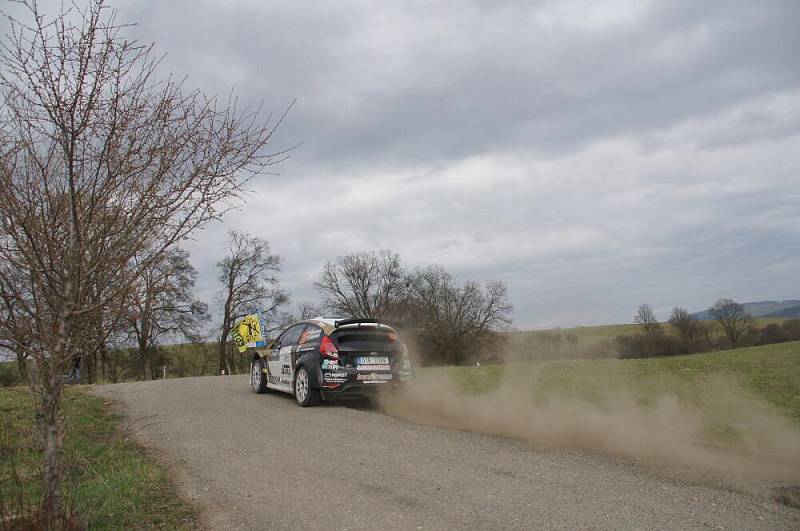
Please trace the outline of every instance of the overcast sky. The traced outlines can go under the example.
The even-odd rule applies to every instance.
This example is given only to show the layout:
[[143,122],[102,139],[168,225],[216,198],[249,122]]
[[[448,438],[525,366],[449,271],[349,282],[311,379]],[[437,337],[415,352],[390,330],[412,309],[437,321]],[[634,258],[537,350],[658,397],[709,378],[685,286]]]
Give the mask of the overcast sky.
[[130,32],[166,53],[163,69],[188,78],[187,84],[215,94],[236,90],[243,100],[280,113],[296,98],[297,102],[274,140],[276,150],[302,143],[277,170],[280,176],[259,176],[245,205],[202,233],[187,246],[200,273],[200,295],[211,303],[216,281],[214,265],[225,248],[226,230],[238,227],[265,238],[284,260],[281,279],[296,301],[317,302],[313,284],[323,262],[351,252],[387,248],[398,252],[408,267],[439,262],[461,279],[506,281],[514,307],[514,325],[523,328],[630,322],[638,304],[648,301],[663,321],[674,305],[700,311],[722,296],[744,301],[800,297],[800,1],[647,1],[271,2],[263,0],[127,0],[114,3],[121,22],[139,22]]

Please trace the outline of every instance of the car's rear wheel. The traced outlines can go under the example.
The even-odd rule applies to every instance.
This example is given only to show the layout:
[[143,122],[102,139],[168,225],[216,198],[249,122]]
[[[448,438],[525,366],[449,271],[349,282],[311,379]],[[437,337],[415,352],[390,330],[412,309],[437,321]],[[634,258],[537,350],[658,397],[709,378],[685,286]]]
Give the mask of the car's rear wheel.
[[261,394],[267,392],[266,379],[263,370],[263,362],[259,359],[255,359],[251,361],[250,374],[250,380],[251,390],[256,393]]
[[320,400],[320,390],[312,386],[311,379],[308,370],[302,366],[298,368],[294,381],[294,393],[295,399],[300,407],[306,407],[319,404]]

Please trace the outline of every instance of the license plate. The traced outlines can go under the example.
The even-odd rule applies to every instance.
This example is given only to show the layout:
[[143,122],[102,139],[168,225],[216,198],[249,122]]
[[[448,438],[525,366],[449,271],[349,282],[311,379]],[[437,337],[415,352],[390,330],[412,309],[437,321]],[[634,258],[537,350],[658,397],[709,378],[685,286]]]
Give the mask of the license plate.
[[388,357],[382,356],[384,357],[378,356],[370,356],[366,357],[357,357],[356,361],[359,365],[363,364],[368,365],[384,365],[389,363]]

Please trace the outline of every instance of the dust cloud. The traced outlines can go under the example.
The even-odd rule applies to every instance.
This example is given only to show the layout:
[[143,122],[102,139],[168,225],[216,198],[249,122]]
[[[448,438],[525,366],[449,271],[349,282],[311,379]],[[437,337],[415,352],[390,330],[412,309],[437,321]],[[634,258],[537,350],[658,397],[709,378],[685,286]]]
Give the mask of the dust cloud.
[[411,422],[522,440],[540,446],[605,455],[658,468],[683,477],[706,482],[720,482],[733,488],[754,480],[797,485],[800,480],[800,428],[770,406],[738,388],[734,382],[722,380],[704,383],[702,404],[689,403],[674,396],[665,395],[645,403],[617,390],[590,402],[556,392],[534,398],[531,389],[531,380],[505,377],[492,392],[469,396],[459,390],[445,374],[422,374],[402,393],[381,398],[379,406],[385,414]]

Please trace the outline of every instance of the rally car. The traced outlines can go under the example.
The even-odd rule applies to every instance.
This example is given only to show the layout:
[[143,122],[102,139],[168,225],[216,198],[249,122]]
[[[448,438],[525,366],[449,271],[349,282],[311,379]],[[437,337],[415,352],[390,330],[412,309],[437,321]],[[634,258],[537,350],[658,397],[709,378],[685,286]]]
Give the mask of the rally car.
[[412,367],[405,347],[394,328],[375,319],[335,319],[319,317],[294,323],[265,347],[253,349],[250,374],[250,384],[253,392],[258,393],[275,390],[293,394],[298,405],[305,407],[317,404],[322,400],[330,400],[371,397],[381,388],[397,388],[412,377]]

